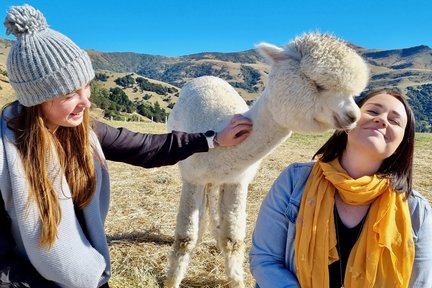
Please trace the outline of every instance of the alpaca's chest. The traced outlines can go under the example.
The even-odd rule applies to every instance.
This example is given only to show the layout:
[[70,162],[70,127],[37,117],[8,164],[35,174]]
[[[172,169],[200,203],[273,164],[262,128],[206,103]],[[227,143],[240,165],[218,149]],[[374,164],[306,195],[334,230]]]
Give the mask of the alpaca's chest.
[[238,182],[248,183],[252,180],[258,169],[260,161],[247,160],[247,164],[244,159],[240,159],[233,157],[229,153],[223,154],[218,153],[214,155],[211,153],[196,154],[179,163],[179,165],[183,179],[184,178],[190,182],[198,184],[203,184],[212,183],[216,184],[229,183],[240,183]]

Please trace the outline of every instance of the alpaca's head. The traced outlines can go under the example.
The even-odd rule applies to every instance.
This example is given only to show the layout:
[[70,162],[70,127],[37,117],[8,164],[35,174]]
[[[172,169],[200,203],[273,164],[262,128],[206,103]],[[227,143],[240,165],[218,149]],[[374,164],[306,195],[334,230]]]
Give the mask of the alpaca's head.
[[348,129],[354,126],[360,115],[359,109],[355,103],[353,97],[359,95],[366,87],[369,76],[369,70],[364,60],[351,48],[343,41],[327,34],[309,33],[295,39],[286,46],[281,48],[265,43],[259,44],[257,47],[261,54],[271,62],[271,66],[268,83],[264,95],[266,104],[271,111],[276,122],[290,130],[308,132],[320,132],[331,128],[342,129]]

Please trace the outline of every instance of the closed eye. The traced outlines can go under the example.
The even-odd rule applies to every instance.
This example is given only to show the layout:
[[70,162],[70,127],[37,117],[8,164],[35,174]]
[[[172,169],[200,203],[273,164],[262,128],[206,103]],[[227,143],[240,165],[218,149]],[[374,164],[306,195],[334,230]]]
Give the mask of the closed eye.
[[401,121],[398,119],[389,119],[389,122],[399,126],[401,126]]
[[62,98],[62,101],[68,101],[72,99],[77,95],[79,95],[75,92],[72,92],[70,93],[63,96],[62,96],[61,100]]
[[326,88],[324,86],[320,85],[315,82],[316,87],[318,92],[322,92],[326,90]]
[[378,115],[378,112],[374,110],[366,110],[367,113],[371,115]]
[[72,94],[67,94],[65,97],[66,100],[72,99],[76,94],[77,96],[77,93],[70,93]]

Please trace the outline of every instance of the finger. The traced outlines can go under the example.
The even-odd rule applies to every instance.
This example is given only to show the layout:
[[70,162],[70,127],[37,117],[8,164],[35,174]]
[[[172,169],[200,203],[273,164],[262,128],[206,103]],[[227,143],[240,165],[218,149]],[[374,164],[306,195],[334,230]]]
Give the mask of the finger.
[[234,139],[240,138],[241,137],[246,134],[248,134],[246,135],[250,134],[250,132],[244,130],[242,131],[241,131],[237,133],[234,135]]
[[246,117],[241,114],[236,114],[233,118],[239,121],[243,120],[247,120],[250,121],[250,119]]
[[231,119],[230,123],[232,124],[243,123],[249,122],[251,123],[252,121],[246,117],[242,116],[244,115],[239,114],[235,114]]
[[235,140],[234,140],[236,144],[238,144],[242,142],[248,137],[250,133],[245,133],[235,138]]
[[231,126],[235,128],[239,126],[243,126],[243,125],[252,127],[253,123],[250,120],[246,119],[241,119],[243,120],[238,120],[231,123]]
[[239,125],[235,127],[234,126],[231,132],[235,135],[238,134],[243,131],[249,133],[251,132],[253,128],[252,125],[244,124],[243,125]]

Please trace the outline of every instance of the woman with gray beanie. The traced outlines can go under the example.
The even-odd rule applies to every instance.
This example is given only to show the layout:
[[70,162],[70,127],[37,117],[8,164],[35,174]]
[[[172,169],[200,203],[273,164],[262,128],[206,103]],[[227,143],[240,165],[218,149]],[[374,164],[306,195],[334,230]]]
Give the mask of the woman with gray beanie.
[[251,121],[237,114],[228,126],[218,133],[198,133],[190,134],[178,132],[156,135],[134,133],[125,129],[117,129],[89,119],[90,95],[89,83],[95,75],[88,54],[64,35],[50,28],[41,12],[28,5],[11,7],[4,23],[8,33],[16,35],[16,41],[8,54],[7,69],[10,82],[16,92],[17,100],[2,109],[0,123],[0,287],[107,287],[110,274],[110,262],[104,226],[105,219],[108,211],[110,190],[106,159],[123,162],[144,167],[154,167],[174,164],[197,152],[205,152],[216,144],[223,146],[235,145],[243,141],[252,129]]

